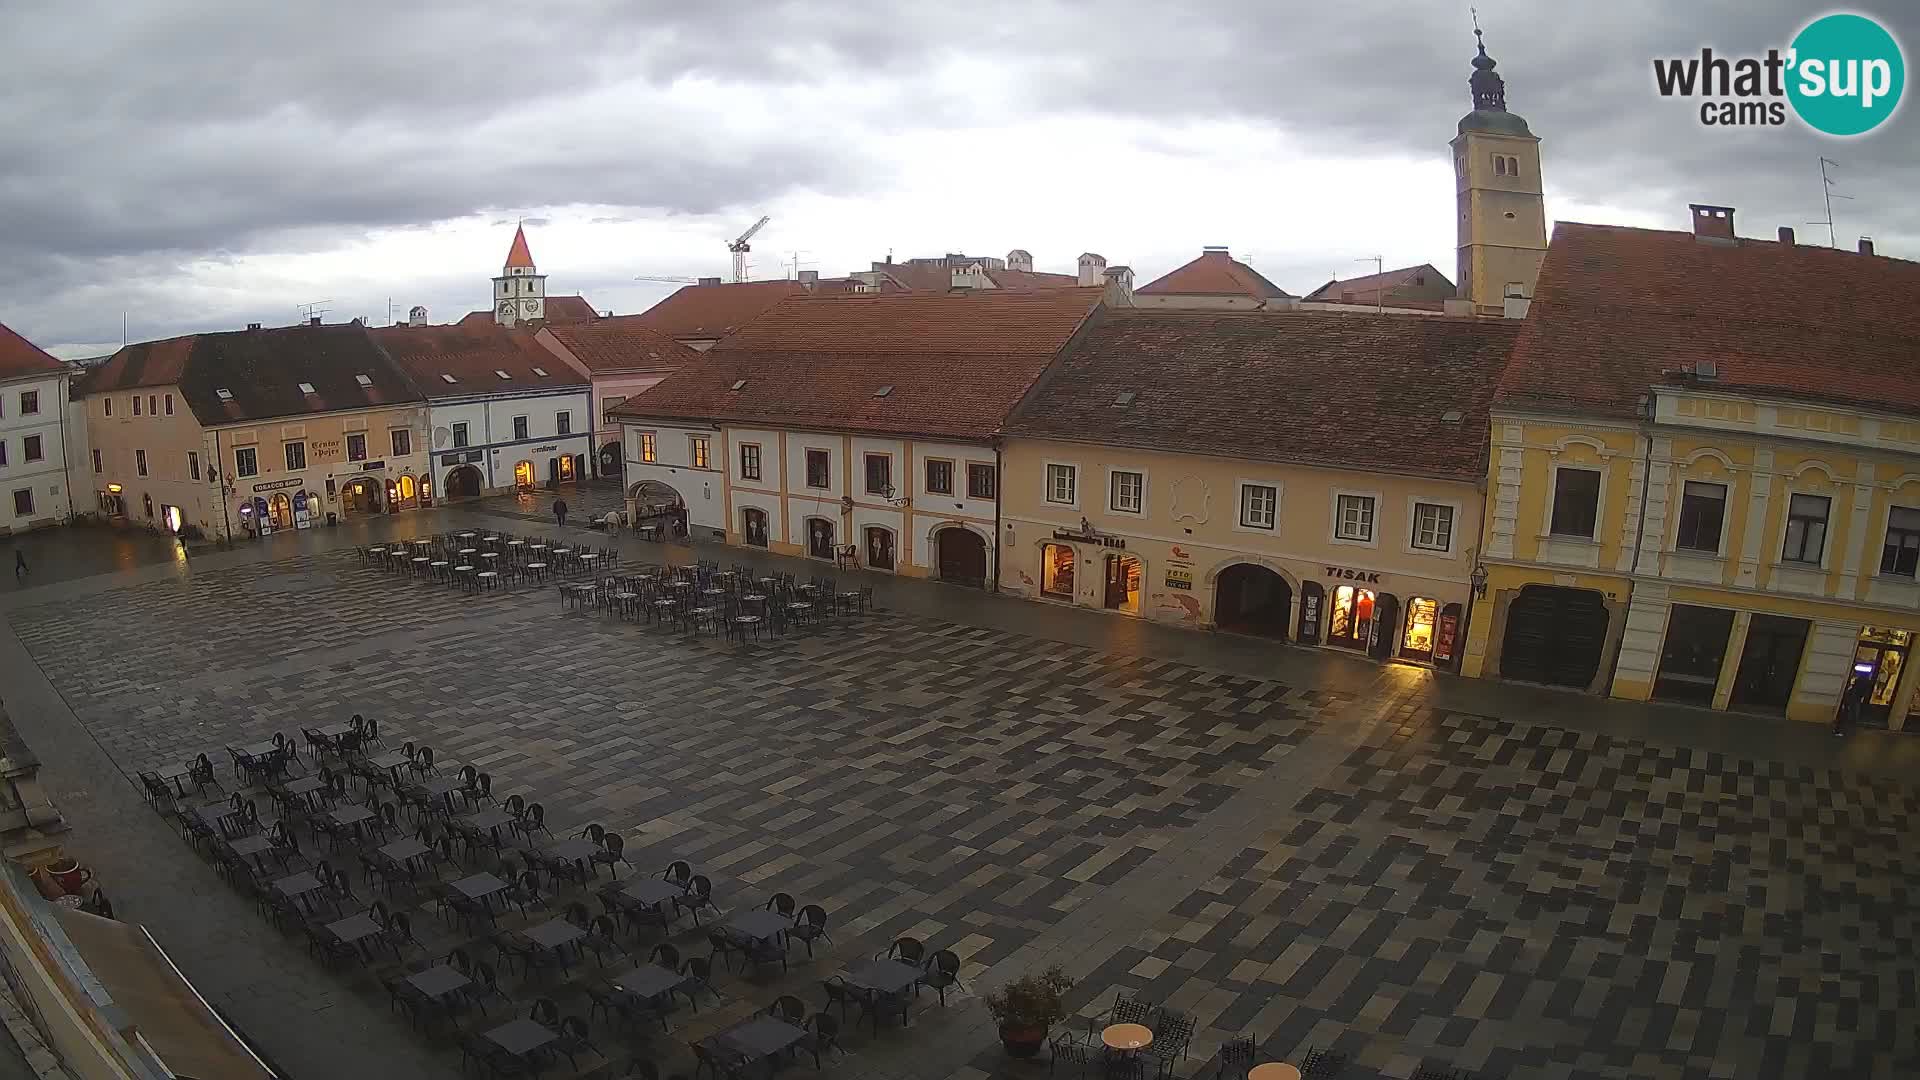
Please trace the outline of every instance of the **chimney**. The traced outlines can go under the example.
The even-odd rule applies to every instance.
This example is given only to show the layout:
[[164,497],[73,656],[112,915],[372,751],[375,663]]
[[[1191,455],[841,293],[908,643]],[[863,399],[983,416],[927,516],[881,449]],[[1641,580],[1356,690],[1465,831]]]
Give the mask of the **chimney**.
[[1078,268],[1077,285],[1082,286],[1098,286],[1103,284],[1103,277],[1106,266],[1105,257],[1092,253],[1082,253],[1078,258]]
[[973,287],[974,281],[970,269],[965,267],[955,266],[950,271],[950,289],[968,289]]
[[1473,302],[1466,298],[1445,298],[1442,302],[1442,312],[1444,316],[1455,317],[1465,316],[1469,317],[1475,314]]
[[1793,246],[1795,243],[1795,233],[1792,227],[1783,226],[1778,228],[1778,241],[1781,245],[1788,246]]
[[1015,249],[1006,254],[1006,269],[1010,271],[1033,272],[1033,257],[1029,252],[1023,249]]
[[1689,204],[1693,217],[1693,232],[1697,239],[1713,241],[1731,241],[1735,239],[1733,207],[1702,204]]
[[1862,255],[1866,255],[1870,256],[1875,254],[1874,240],[1871,237],[1861,236],[1858,242],[1858,253]]
[[262,329],[262,324],[258,322],[252,322],[247,324],[247,329],[250,331],[257,331]]
[[820,273],[816,270],[800,270],[797,274],[797,278],[799,282],[810,290],[817,285]]
[[423,327],[427,325],[428,309],[423,305],[415,305],[410,309],[408,317],[408,325],[412,327]]
[[721,278],[716,277],[702,277],[698,279],[697,284],[702,286],[715,285],[721,284]]
[[322,324],[322,320],[321,316],[315,315],[310,317],[308,325],[316,328]]
[[1503,300],[1503,317],[1510,319],[1524,319],[1530,307],[1530,299],[1525,296],[1523,288],[1519,283],[1508,283]]
[[1104,273],[1105,291],[1103,301],[1108,307],[1132,307],[1132,298],[1134,275],[1129,266],[1121,265],[1107,269]]

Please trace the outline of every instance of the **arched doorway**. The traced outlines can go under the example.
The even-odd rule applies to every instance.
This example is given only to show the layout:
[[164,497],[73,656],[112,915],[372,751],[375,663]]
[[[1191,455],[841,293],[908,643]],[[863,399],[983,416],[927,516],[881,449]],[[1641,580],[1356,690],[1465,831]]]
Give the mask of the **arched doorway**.
[[891,571],[895,569],[895,535],[892,529],[876,526],[870,526],[865,529],[865,565],[872,569]]
[[345,512],[356,515],[380,513],[381,503],[378,483],[371,479],[362,477],[348,482],[341,492],[342,507]]
[[742,510],[742,530],[743,542],[749,546],[764,548],[769,547],[769,518],[766,512],[758,508],[749,507]]
[[522,491],[533,488],[536,482],[534,464],[529,460],[521,460],[514,465],[513,474],[515,487]]
[[598,457],[600,476],[605,477],[615,477],[621,475],[623,470],[623,456],[621,444],[617,441],[606,443],[600,448]]
[[963,526],[951,525],[939,529],[935,535],[936,562],[941,580],[982,587],[986,582],[988,569],[986,540],[977,533]]
[[1105,609],[1138,615],[1140,609],[1140,602],[1143,571],[1140,559],[1130,554],[1109,553],[1104,556],[1103,562],[1105,571],[1104,604]]
[[1220,629],[1286,640],[1292,607],[1292,588],[1281,574],[1267,567],[1249,563],[1236,563],[1219,572],[1215,582],[1214,624]]
[[418,482],[414,476],[402,474],[397,481],[397,491],[396,506],[403,509],[417,506],[419,493]]
[[631,520],[636,527],[651,525],[662,530],[663,535],[676,536],[679,526],[686,516],[686,504],[680,494],[671,486],[656,480],[642,480],[629,487],[627,496],[631,509]]
[[827,560],[835,559],[834,524],[829,518],[809,518],[806,522],[807,547],[806,552],[810,557]]
[[464,464],[451,469],[442,488],[447,498],[476,497],[482,493],[483,481],[480,471],[475,465]]
[[1075,591],[1077,556],[1074,548],[1067,544],[1050,543],[1042,545],[1041,594],[1046,597],[1072,601]]
[[1590,687],[1599,672],[1609,621],[1603,595],[1597,591],[1545,585],[1527,585],[1509,602],[1500,657],[1500,673],[1503,678],[1581,688]]
[[268,514],[273,527],[283,529],[292,527],[294,523],[292,501],[286,493],[282,492],[273,495],[269,501]]

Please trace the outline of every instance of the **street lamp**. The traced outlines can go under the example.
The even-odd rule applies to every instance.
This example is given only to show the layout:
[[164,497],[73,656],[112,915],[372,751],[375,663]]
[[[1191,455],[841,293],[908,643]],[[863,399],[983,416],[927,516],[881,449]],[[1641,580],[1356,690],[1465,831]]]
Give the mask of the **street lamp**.
[[1470,584],[1473,594],[1477,598],[1485,599],[1488,577],[1487,571],[1483,564],[1476,564],[1470,575]]

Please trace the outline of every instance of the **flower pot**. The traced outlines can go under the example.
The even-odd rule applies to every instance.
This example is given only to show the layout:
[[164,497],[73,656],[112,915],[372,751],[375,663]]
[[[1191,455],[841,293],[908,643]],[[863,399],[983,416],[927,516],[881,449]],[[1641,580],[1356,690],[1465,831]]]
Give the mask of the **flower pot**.
[[92,877],[90,870],[81,867],[71,858],[62,858],[46,866],[46,874],[56,882],[65,894],[79,894]]
[[1003,1025],[999,1029],[1000,1037],[1007,1052],[1011,1057],[1024,1059],[1035,1057],[1046,1040],[1047,1028],[1041,1026]]

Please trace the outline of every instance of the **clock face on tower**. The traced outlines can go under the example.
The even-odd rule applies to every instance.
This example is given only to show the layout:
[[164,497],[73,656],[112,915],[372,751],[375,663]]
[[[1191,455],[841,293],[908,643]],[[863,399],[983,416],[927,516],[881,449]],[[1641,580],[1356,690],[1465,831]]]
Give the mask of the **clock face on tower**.
[[499,315],[504,316],[512,315],[514,310],[514,302],[511,300],[503,300],[498,306],[497,310]]
[[528,315],[534,314],[538,309],[538,301],[534,299],[527,299],[522,301],[523,310]]

